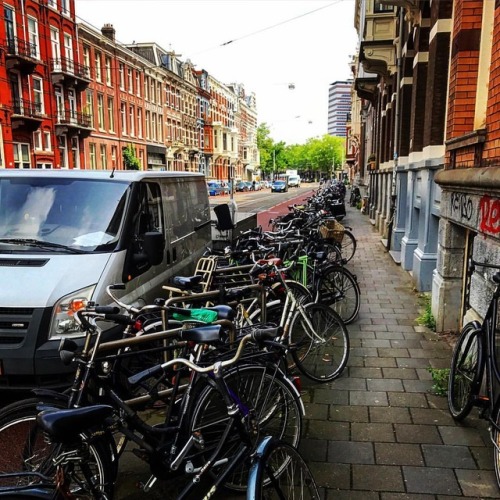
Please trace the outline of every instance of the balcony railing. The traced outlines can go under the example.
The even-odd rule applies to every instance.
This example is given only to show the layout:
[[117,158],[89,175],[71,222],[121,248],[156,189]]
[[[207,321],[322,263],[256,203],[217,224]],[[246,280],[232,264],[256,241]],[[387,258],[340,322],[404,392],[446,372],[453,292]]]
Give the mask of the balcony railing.
[[27,118],[43,119],[43,107],[42,103],[35,102],[24,99],[15,99],[13,102],[13,114]]
[[71,59],[64,57],[51,59],[51,71],[53,76],[52,78],[55,83],[59,83],[62,81],[67,80],[73,84],[75,79],[80,86],[87,86],[91,80],[89,67],[79,63]]
[[62,110],[58,112],[56,125],[62,125],[68,127],[84,128],[89,129],[91,128],[92,118],[90,114],[68,110]]
[[32,72],[39,61],[39,57],[38,50],[36,45],[22,39],[15,37],[5,40],[3,45],[6,52],[6,65],[7,69],[19,69],[23,71]]

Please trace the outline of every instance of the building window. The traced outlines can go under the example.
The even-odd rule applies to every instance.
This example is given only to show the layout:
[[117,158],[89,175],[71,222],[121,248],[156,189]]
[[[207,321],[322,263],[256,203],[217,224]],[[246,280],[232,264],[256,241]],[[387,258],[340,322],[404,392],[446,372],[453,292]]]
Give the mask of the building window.
[[107,105],[108,117],[109,132],[113,132],[115,131],[114,122],[114,101],[113,97],[108,97]]
[[157,140],[156,119],[156,113],[152,113],[151,131],[152,133],[152,140],[156,141]]
[[39,43],[38,24],[37,19],[32,17],[28,16],[28,33],[29,37],[30,49],[31,54],[34,58],[39,59],[40,52],[39,47]]
[[151,116],[150,110],[149,112],[147,109],[146,114],[146,139],[149,140],[150,138]]
[[149,78],[150,77],[146,76],[144,78],[144,98],[147,100],[149,100],[149,91],[148,93],[149,85]]
[[28,169],[31,167],[30,163],[29,144],[18,143],[14,143],[14,168],[21,169]]
[[62,135],[58,136],[58,145],[60,156],[60,169],[64,169],[68,168],[67,155],[67,139],[65,135]]
[[52,164],[50,163],[37,163],[36,166],[37,169],[52,169]]
[[34,134],[34,149],[37,150],[42,150],[42,136],[41,131],[35,131]]
[[69,15],[69,0],[61,0],[61,10],[62,14],[67,15]]
[[158,115],[158,123],[157,121],[158,129],[158,134],[157,132],[159,142],[163,142],[163,124],[162,115]]
[[90,120],[90,125],[93,129],[94,127],[94,115],[93,98],[93,94],[92,90],[87,89],[86,92],[86,104],[85,113],[89,116]]
[[90,165],[89,165],[91,170],[96,170],[97,166],[96,159],[96,144],[94,143],[90,143],[89,146],[89,161]]
[[34,111],[37,115],[44,115],[44,108],[43,85],[43,80],[37,77],[33,77]]
[[127,120],[126,103],[122,102],[120,106],[121,126],[122,134],[127,135]]
[[141,170],[144,170],[144,150],[140,149],[139,152],[139,158]]
[[138,108],[137,111],[137,133],[139,138],[142,138],[142,123],[143,117],[142,112],[142,108]]
[[101,168],[104,170],[108,169],[107,168],[107,148],[105,144],[101,144],[100,147],[100,152]]
[[83,51],[83,61],[84,65],[87,69],[86,70],[88,75],[90,75],[90,48],[86,46],[84,46]]
[[98,127],[100,130],[104,130],[104,98],[102,94],[98,94],[97,98],[98,108]]
[[393,5],[384,4],[377,0],[375,0],[374,7],[374,13],[391,12],[393,12],[394,8]]
[[128,91],[129,93],[133,93],[133,80],[132,69],[130,68],[127,69],[128,81]]
[[43,146],[45,151],[51,151],[51,135],[50,131],[44,131],[43,134],[44,143]]
[[57,8],[57,0],[48,0],[48,6],[55,9]]
[[120,63],[119,66],[119,73],[120,85],[120,89],[123,90],[125,89],[124,74],[124,67],[123,63]]
[[136,75],[135,73],[136,79],[136,92],[138,97],[142,96],[141,95],[140,77],[140,75],[139,71],[136,71]]
[[112,78],[111,63],[111,59],[108,57],[105,58],[106,79],[106,84],[109,86],[113,85],[112,84]]
[[78,137],[73,136],[71,139],[71,150],[72,164],[74,169],[79,169],[80,167],[79,146]]
[[72,73],[74,72],[74,62],[73,51],[72,38],[69,34],[64,34],[64,43],[66,62],[66,70]]
[[131,105],[129,109],[129,115],[130,131],[130,135],[133,136],[135,135],[135,110],[134,106]]
[[96,81],[103,83],[102,82],[102,57],[100,52],[96,52],[95,55],[95,75]]
[[161,104],[162,100],[161,99],[161,92],[162,86],[161,82],[157,82],[156,93],[156,102],[159,104]]
[[117,166],[117,147],[113,145],[112,147],[111,145],[111,159],[112,163],[111,167],[114,168],[118,167]]
[[155,88],[155,83],[154,79],[151,79],[150,82],[150,98],[151,102],[155,103],[155,93],[156,95]]

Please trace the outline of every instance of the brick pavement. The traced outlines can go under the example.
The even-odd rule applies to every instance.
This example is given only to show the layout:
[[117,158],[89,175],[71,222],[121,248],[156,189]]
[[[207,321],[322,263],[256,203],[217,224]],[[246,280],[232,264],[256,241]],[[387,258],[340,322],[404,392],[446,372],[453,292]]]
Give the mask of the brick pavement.
[[461,424],[455,423],[448,412],[446,398],[432,394],[432,378],[427,368],[448,368],[452,351],[448,344],[426,328],[416,324],[420,306],[418,295],[413,289],[411,277],[394,262],[381,243],[380,237],[367,218],[355,209],[349,207],[345,223],[352,226],[358,243],[356,254],[347,267],[357,275],[361,290],[361,307],[358,319],[349,326],[351,345],[348,367],[341,378],[328,384],[310,384],[305,381],[306,422],[301,451],[310,465],[326,499],[409,500],[468,498],[500,498],[493,468],[493,454],[485,421],[478,419],[476,410]]

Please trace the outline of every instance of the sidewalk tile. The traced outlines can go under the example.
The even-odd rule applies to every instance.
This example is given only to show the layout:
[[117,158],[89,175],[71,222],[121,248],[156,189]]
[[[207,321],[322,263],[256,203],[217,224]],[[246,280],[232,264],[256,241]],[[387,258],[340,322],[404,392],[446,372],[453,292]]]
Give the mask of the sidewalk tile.
[[426,467],[421,467],[403,466],[403,472],[406,486],[409,493],[421,493],[436,494],[457,495],[461,493],[460,487],[454,474],[453,470],[449,469]]
[[384,491],[403,492],[405,489],[400,467],[380,465],[353,465],[353,488],[372,491]]

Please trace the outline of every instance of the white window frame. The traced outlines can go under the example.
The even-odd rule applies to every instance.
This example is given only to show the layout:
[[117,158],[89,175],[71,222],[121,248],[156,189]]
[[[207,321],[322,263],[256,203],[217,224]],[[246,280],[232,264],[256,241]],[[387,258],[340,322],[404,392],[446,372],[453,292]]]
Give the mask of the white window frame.
[[123,63],[119,63],[119,75],[120,83],[119,81],[120,87],[120,89],[123,90],[125,89],[124,69],[124,65]]
[[33,48],[35,53],[31,54],[38,60],[40,55],[39,34],[38,25],[38,20],[32,16],[28,16],[28,31],[29,41]]
[[[44,92],[43,79],[34,76],[32,77],[33,85],[33,102],[35,106],[35,110],[34,110],[37,115],[45,115],[44,100]],[[40,105],[38,110],[37,107],[38,103]],[[36,87],[39,85],[39,88]]]
[[96,170],[97,168],[96,146],[96,144],[94,143],[89,143],[89,166],[91,170]]
[[130,105],[129,108],[129,114],[130,132],[130,136],[135,136],[135,109],[133,105]]
[[121,131],[123,135],[127,135],[127,108],[126,103],[122,101],[120,104],[120,111],[121,127]]
[[97,97],[98,110],[98,126],[99,130],[105,130],[104,108],[104,95],[99,93]]
[[132,94],[133,92],[133,75],[132,70],[131,68],[127,68],[128,86],[128,92]]
[[39,169],[52,169],[53,167],[52,163],[38,163],[37,161],[36,168]]
[[142,125],[143,115],[142,108],[137,108],[137,133],[139,138],[142,138],[142,134],[143,130],[142,129]]
[[100,153],[101,167],[103,170],[107,170],[107,148],[106,144],[100,144]]
[[69,6],[69,0],[61,0],[61,13],[66,16],[68,16],[70,15]]
[[53,66],[54,70],[59,71],[61,68],[61,50],[60,45],[59,30],[55,27],[51,26],[50,28],[51,44],[52,56],[54,60]]
[[106,79],[106,83],[108,86],[112,86],[112,79],[111,62],[111,58],[108,56],[106,56],[105,59],[105,65]]
[[109,132],[115,132],[114,115],[114,99],[112,96],[108,96],[107,99],[107,108],[108,122],[108,126]]
[[102,83],[102,57],[101,53],[96,51],[95,54],[95,78],[97,82]]
[[49,131],[44,131],[43,134],[43,149],[46,151],[50,151],[52,150],[51,145],[51,132]]
[[71,72],[69,73],[74,73],[74,61],[73,46],[72,42],[73,42],[71,35],[64,33],[64,45],[66,61],[66,71]]
[[[31,162],[30,147],[29,143],[14,143],[14,168],[21,169],[27,169],[31,168]],[[27,163],[24,162],[25,154],[27,154]]]
[[39,151],[43,150],[42,139],[42,132],[39,130],[38,130],[34,132],[34,141],[33,139],[34,149],[38,151]]

